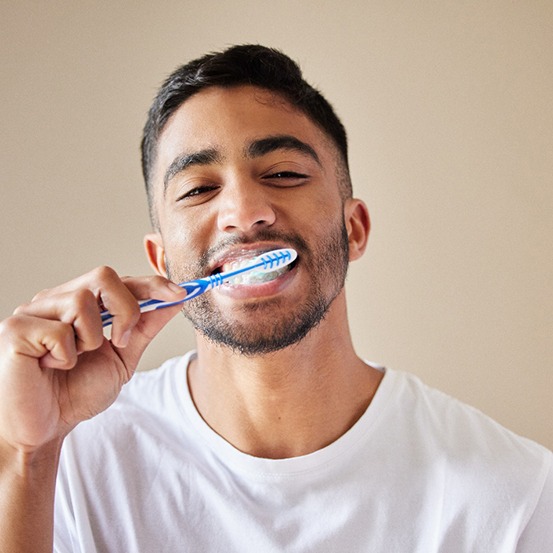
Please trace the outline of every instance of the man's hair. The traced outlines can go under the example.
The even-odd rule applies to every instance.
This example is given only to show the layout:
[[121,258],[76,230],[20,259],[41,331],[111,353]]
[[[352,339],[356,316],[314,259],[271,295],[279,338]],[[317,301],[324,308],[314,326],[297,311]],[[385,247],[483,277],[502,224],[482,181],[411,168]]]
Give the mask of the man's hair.
[[252,85],[277,93],[316,124],[333,141],[341,157],[338,177],[342,196],[347,197],[351,196],[351,185],[349,175],[346,130],[330,104],[321,93],[305,81],[298,64],[278,50],[259,45],[237,45],[220,52],[207,54],[180,67],[171,74],[162,85],[149,111],[143,134],[141,146],[142,154],[142,166],[152,221],[156,221],[153,205],[153,193],[151,181],[151,174],[155,161],[159,137],[169,118],[187,99],[204,89],[215,86],[228,88],[243,85]]

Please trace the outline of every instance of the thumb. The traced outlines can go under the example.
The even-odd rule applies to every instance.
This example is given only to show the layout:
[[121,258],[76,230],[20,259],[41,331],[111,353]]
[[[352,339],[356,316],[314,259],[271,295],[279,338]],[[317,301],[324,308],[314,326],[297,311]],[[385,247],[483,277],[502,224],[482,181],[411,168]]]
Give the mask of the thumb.
[[141,314],[140,318],[135,326],[130,332],[126,347],[114,347],[127,369],[134,371],[144,351],[155,337],[182,308],[181,304],[168,307]]

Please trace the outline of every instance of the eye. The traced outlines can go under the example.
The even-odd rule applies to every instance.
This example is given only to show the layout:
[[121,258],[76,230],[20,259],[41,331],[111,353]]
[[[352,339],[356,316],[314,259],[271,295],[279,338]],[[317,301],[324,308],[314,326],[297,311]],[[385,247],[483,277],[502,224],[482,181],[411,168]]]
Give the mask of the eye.
[[209,198],[211,194],[218,190],[218,186],[214,184],[209,185],[202,185],[191,188],[183,194],[177,197],[177,202],[182,202],[184,201],[192,203],[199,203]]
[[267,176],[270,178],[307,178],[307,175],[291,171],[280,171]]
[[283,170],[273,172],[262,177],[263,181],[274,181],[275,185],[280,186],[298,186],[305,183],[309,176],[309,175],[302,173],[294,171]]

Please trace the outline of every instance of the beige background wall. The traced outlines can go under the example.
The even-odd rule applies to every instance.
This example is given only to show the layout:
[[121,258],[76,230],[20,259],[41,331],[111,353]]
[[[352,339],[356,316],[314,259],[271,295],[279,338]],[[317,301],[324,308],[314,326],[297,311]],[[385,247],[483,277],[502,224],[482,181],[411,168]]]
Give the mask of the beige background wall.
[[[149,229],[138,159],[138,144],[144,115],[159,83],[175,66],[202,53],[234,43],[260,42],[283,49],[301,63],[309,80],[326,92],[349,129],[352,171],[356,193],[369,203],[374,231],[366,257],[352,266],[348,284],[353,334],[360,355],[422,376],[426,381],[474,405],[516,431],[553,448],[553,5],[552,1],[432,1],[366,0],[350,1],[298,0],[65,1],[2,0],[0,4],[1,75],[0,132],[1,180],[0,226],[1,276],[0,316],[41,289],[62,282],[99,264],[110,264],[124,274],[150,272],[143,257],[141,238]],[[147,352],[142,369],[191,347],[193,335],[181,316]]]

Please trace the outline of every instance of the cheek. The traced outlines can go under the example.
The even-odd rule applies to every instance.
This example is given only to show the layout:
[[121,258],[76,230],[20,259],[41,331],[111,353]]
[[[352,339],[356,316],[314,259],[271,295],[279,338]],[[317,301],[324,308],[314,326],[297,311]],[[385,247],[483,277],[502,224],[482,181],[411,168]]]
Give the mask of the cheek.
[[329,231],[339,225],[342,225],[344,219],[342,202],[332,198],[331,200],[327,199],[316,200],[310,203],[309,210],[302,213],[302,219],[307,224],[311,225],[315,230],[317,237],[323,237],[328,235]]
[[181,281],[202,276],[197,273],[200,272],[199,261],[206,248],[206,244],[203,244],[200,239],[201,233],[198,225],[190,224],[185,221],[179,221],[179,224],[164,224],[161,230],[165,251],[165,256],[169,274],[172,279]]
[[209,238],[213,223],[211,214],[206,209],[180,209],[177,207],[165,204],[159,218],[159,223],[162,236],[163,236],[167,251],[181,252],[185,249],[193,250],[201,250],[205,245]]

